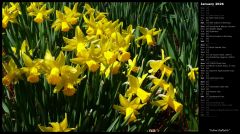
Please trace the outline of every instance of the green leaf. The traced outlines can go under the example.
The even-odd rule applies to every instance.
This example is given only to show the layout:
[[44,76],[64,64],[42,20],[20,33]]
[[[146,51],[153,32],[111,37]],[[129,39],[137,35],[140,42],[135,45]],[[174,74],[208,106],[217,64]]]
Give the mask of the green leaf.
[[2,107],[5,112],[9,114],[10,114],[8,106],[2,101]]
[[118,116],[115,120],[109,127],[106,132],[111,132],[115,126],[118,121],[120,116]]

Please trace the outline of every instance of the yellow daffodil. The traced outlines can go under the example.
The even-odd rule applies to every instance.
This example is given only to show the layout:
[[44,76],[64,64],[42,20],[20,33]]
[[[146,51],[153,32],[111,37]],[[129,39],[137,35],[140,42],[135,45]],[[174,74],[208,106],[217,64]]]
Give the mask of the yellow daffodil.
[[119,93],[119,97],[120,105],[122,106],[114,105],[113,104],[113,108],[119,111],[120,111],[120,113],[125,115],[125,122],[128,118],[128,123],[133,122],[131,121],[136,121],[137,118],[136,117],[137,113],[138,115],[139,113],[137,110],[141,109],[146,103],[142,104],[141,105],[140,100],[137,96],[134,100],[130,101],[127,100],[129,99],[127,99],[120,94]]
[[87,42],[83,33],[79,26],[78,25],[75,29],[75,36],[71,39],[69,39],[65,37],[63,37],[64,42],[67,44],[65,47],[62,47],[62,50],[67,51],[73,51],[75,48],[77,51],[77,57],[79,53],[85,50],[85,45]]
[[37,59],[33,60],[27,55],[28,54],[22,53],[22,58],[24,63],[26,67],[23,67],[21,68],[24,73],[25,73],[27,77],[27,81],[31,83],[37,83],[39,80],[40,71],[39,73],[40,67],[43,61],[41,59]]
[[43,132],[68,132],[74,130],[78,129],[76,128],[78,127],[72,128],[68,128],[67,113],[65,113],[65,117],[63,121],[59,123],[57,122],[52,122],[48,123],[52,126],[50,127],[41,126],[39,123],[38,125],[39,129]]
[[65,64],[65,57],[62,51],[59,54],[56,60],[55,59],[52,55],[50,51],[47,48],[44,59],[44,63],[42,67],[45,72],[45,75],[49,84],[56,85],[62,82],[61,73],[61,69]]
[[165,68],[165,72],[168,77],[172,74],[173,70],[173,69],[169,67],[164,64],[166,61],[170,59],[170,57],[166,57],[166,59],[164,55],[164,51],[165,50],[161,49],[162,56],[162,60],[151,60],[149,61],[150,63],[151,70],[149,70],[149,74],[150,73],[153,75],[160,69],[162,72]]
[[68,7],[64,6],[64,13],[60,12],[61,11],[56,10],[56,17],[57,17],[56,21],[53,22],[52,27],[53,29],[54,27],[55,31],[58,31],[60,28],[61,30],[61,31],[65,32],[69,31],[72,27],[72,25],[75,25],[78,21],[78,19],[81,15],[77,10],[78,3],[75,3],[73,8],[72,10]]
[[44,4],[41,2],[32,2],[30,6],[28,8],[27,6],[28,15],[31,16],[36,16],[34,19],[35,22],[37,23],[41,23],[45,20],[43,19],[47,19],[49,18],[49,14],[53,12],[54,10],[52,9],[46,10],[46,4],[42,5]]
[[3,17],[2,22],[2,28],[5,28],[3,29],[7,28],[8,22],[15,23],[17,23],[17,21],[16,17],[20,14],[21,14],[19,3],[16,3],[10,2],[11,7],[6,6],[5,8],[2,8],[2,19]]
[[196,81],[196,76],[194,76],[198,74],[198,68],[192,68],[189,64],[190,72],[188,74],[189,79],[193,82]]
[[170,84],[169,90],[168,90],[166,95],[162,95],[162,100],[154,101],[153,100],[152,104],[157,106],[162,107],[163,110],[166,110],[168,107],[169,105],[175,112],[179,112],[182,111],[183,105],[175,100],[175,93],[172,85]]
[[84,72],[85,68],[84,66],[76,66],[75,68],[67,65],[65,65],[65,57],[62,51],[61,51],[56,59],[52,56],[50,51],[48,50],[47,49],[44,59],[44,63],[42,66],[42,68],[45,72],[46,77],[49,84],[56,85],[53,92],[56,93],[58,93],[62,88],[63,90],[64,95],[69,96],[70,96],[74,95],[77,90],[73,86],[81,82],[82,79],[86,77],[85,76],[78,78],[80,74],[81,74]]
[[130,86],[128,90],[126,91],[125,96],[130,97],[131,97],[136,94],[141,100],[143,103],[147,102],[149,98],[151,95],[151,93],[149,93],[142,89],[140,87],[144,79],[146,78],[147,74],[144,74],[141,78],[139,77],[137,78],[131,75],[128,75],[128,81]]
[[86,75],[82,76],[79,78],[80,75],[85,71],[85,67],[84,65],[82,66],[77,65],[75,68],[71,66],[65,65],[63,67],[62,66],[60,71],[62,81],[56,85],[53,92],[56,93],[58,93],[62,88],[63,90],[64,95],[69,96],[71,96],[75,94],[77,90],[75,89],[74,85],[79,84],[82,80],[83,79],[87,76]]
[[128,62],[129,67],[127,73],[127,75],[130,75],[132,71],[135,72],[137,72],[139,69],[139,67],[136,67],[136,63],[137,57],[139,55],[136,55],[133,60],[129,59]]
[[137,38],[136,41],[142,40],[146,40],[147,41],[147,45],[152,46],[154,46],[156,44],[153,38],[153,36],[156,36],[161,30],[156,31],[156,28],[151,28],[153,29],[149,30],[140,26],[138,27],[140,31],[143,35],[142,36]]
[[163,89],[167,91],[170,85],[163,79],[165,72],[165,68],[161,75],[161,78],[160,79],[156,78],[155,78],[151,81],[153,82],[155,86],[154,85],[151,89],[153,92],[156,88],[157,87],[159,86]]
[[16,83],[21,77],[21,70],[18,68],[13,59],[11,59],[8,64],[4,63],[2,63],[3,67],[5,70],[7,74],[3,77],[2,81],[3,85],[8,86],[13,82],[13,84],[17,84]]

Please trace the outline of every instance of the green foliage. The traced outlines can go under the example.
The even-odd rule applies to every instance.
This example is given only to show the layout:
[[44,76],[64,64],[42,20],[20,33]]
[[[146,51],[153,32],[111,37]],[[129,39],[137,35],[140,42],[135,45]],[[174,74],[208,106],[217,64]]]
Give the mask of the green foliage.
[[[174,113],[169,108],[165,111],[161,111],[158,107],[149,104],[139,110],[140,115],[137,116],[137,121],[129,124],[124,120],[124,116],[113,108],[113,104],[119,104],[118,98],[119,94],[124,94],[128,87],[125,82],[129,79],[122,73],[112,75],[108,78],[103,77],[98,71],[94,73],[87,70],[83,73],[87,76],[76,86],[77,91],[75,95],[70,97],[66,96],[62,93],[53,93],[54,86],[48,84],[46,78],[41,74],[39,83],[33,84],[27,82],[25,77],[14,85],[6,86],[2,86],[2,108],[3,112],[2,117],[2,127],[3,131],[40,131],[37,125],[40,124],[48,127],[48,122],[61,122],[64,117],[64,113],[68,113],[68,126],[73,127],[78,126],[77,131],[95,132],[100,131],[114,132],[119,131],[127,132],[138,131],[147,131],[153,128],[157,123],[159,131],[174,131],[187,130],[198,131],[198,95],[199,91],[198,82],[194,83],[188,79],[189,66],[198,67],[198,7],[197,3],[182,3],[160,2],[150,3],[124,2],[120,3],[116,2],[99,2],[97,3],[91,2],[90,5],[99,11],[108,13],[108,19],[114,21],[118,19],[123,22],[123,29],[132,24],[135,31],[135,36],[138,37],[141,35],[137,26],[147,27],[148,29],[157,28],[163,29],[158,36],[154,37],[157,42],[156,46],[150,47],[145,44],[138,46],[133,40],[128,50],[131,54],[131,59],[138,54],[137,63],[140,67],[140,71],[133,76],[142,76],[142,74],[147,73],[150,68],[147,62],[150,60],[159,60],[161,56],[161,49],[165,49],[165,55],[172,57],[168,65],[174,68],[173,73],[168,80],[172,82],[177,91],[176,98],[183,106],[183,111],[180,113]],[[40,24],[35,23],[32,18],[26,14],[26,7],[30,4],[22,1],[20,4],[22,14],[17,17],[18,24],[10,23],[7,28],[2,30],[2,47],[5,54],[2,58],[3,63],[7,62],[12,57],[19,68],[24,66],[20,53],[21,45],[25,39],[29,42],[29,46],[33,51],[32,59],[40,58],[44,58],[46,48],[50,50],[53,56],[57,57],[62,48],[65,44],[62,37],[73,38],[75,28],[66,33],[59,31],[54,31],[51,25],[56,18],[55,12],[50,15],[50,19]],[[63,5],[73,7],[74,3],[70,2],[47,2],[47,8],[54,8],[63,11]],[[151,81],[148,79],[141,84],[144,89],[149,89],[152,85]],[[66,64],[73,65],[69,60],[75,56],[73,54],[65,52],[66,58]],[[84,3],[79,3],[78,8],[79,13],[84,12]],[[80,17],[78,24],[83,29],[82,24],[84,20]],[[16,47],[16,54],[12,51],[11,47]],[[121,73],[127,70],[123,67],[121,67]],[[3,3],[3,7],[9,3]],[[159,115],[161,120],[158,120]],[[176,129],[172,126],[177,126]]]

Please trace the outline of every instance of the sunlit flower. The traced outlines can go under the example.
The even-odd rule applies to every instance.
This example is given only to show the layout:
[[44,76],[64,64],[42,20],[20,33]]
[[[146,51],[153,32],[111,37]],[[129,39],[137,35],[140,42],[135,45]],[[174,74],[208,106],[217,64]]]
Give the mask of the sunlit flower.
[[75,25],[78,21],[78,19],[81,15],[77,10],[78,3],[75,3],[73,8],[72,10],[68,7],[64,6],[64,13],[60,12],[61,11],[56,10],[56,17],[57,17],[56,21],[53,22],[52,27],[53,29],[54,27],[55,31],[58,31],[60,28],[61,30],[61,31],[65,32],[69,31],[72,27],[72,25]]
[[133,60],[129,59],[128,62],[128,66],[129,66],[127,71],[127,75],[130,75],[132,71],[135,72],[137,72],[139,69],[140,68],[136,66],[136,62],[137,58],[138,55],[136,55]]
[[165,74],[165,68],[161,75],[161,78],[160,79],[156,78],[155,78],[151,81],[155,84],[154,85],[151,89],[152,91],[156,89],[156,87],[160,86],[161,88],[167,91],[170,85],[166,82],[163,78]]
[[196,81],[196,76],[194,76],[198,74],[198,68],[191,68],[193,67],[189,65],[190,71],[188,74],[189,79],[193,82]]
[[162,100],[154,101],[153,100],[152,104],[160,107],[164,110],[165,110],[169,107],[168,106],[172,108],[175,112],[179,112],[182,111],[183,107],[183,105],[175,100],[175,93],[172,85],[171,84],[168,90],[166,95],[162,95]]
[[76,49],[77,51],[77,55],[78,57],[78,53],[79,53],[85,50],[85,45],[87,42],[83,33],[79,26],[78,25],[75,29],[75,36],[71,39],[69,39],[65,37],[63,37],[64,42],[67,44],[65,47],[62,47],[62,50],[67,51],[72,51]]
[[57,122],[52,122],[48,123],[52,126],[50,127],[41,126],[39,123],[38,125],[39,129],[43,132],[68,132],[74,130],[78,129],[77,128],[77,126],[74,128],[68,128],[67,113],[65,113],[65,117],[63,121],[59,123]]
[[25,67],[22,67],[21,70],[25,73],[27,77],[27,81],[31,83],[37,83],[39,80],[40,71],[39,73],[40,67],[43,61],[41,59],[37,59],[33,60],[27,55],[28,54],[22,53],[22,58],[25,65]]
[[[74,86],[80,83],[86,76],[87,75],[82,76],[82,75],[85,70],[85,66],[81,66],[77,65],[76,67],[68,66],[69,65],[64,65],[63,67],[62,65],[60,72],[62,81],[56,85],[53,92],[56,93],[57,93],[63,89],[62,92],[63,90],[64,95],[69,96],[71,96],[75,94],[77,90]],[[79,77],[80,75],[80,79]]]
[[16,3],[10,2],[11,7],[6,6],[5,8],[2,8],[2,19],[3,17],[2,22],[2,28],[5,28],[3,29],[7,28],[8,22],[15,23],[17,23],[17,21],[16,17],[20,14],[21,14],[19,3]]
[[120,94],[119,93],[119,97],[120,105],[122,106],[114,105],[113,104],[113,108],[119,111],[120,111],[120,113],[125,115],[125,121],[128,120],[128,124],[129,123],[133,121],[136,121],[137,118],[136,117],[137,113],[138,115],[139,113],[137,110],[141,109],[146,103],[142,104],[141,105],[140,100],[137,96],[134,100],[130,101],[127,100],[129,99],[127,99]]
[[147,92],[141,88],[140,87],[144,79],[146,78],[147,74],[145,74],[141,77],[139,77],[137,78],[131,75],[128,75],[128,81],[130,86],[128,90],[126,91],[125,96],[130,97],[134,96],[132,95],[137,95],[141,100],[143,103],[147,102],[149,98],[151,95],[152,94]]
[[160,69],[162,72],[165,68],[165,72],[168,77],[172,74],[173,70],[173,69],[169,67],[164,64],[166,61],[170,59],[170,57],[166,57],[166,59],[164,55],[164,50],[162,49],[161,48],[162,60],[151,60],[149,61],[150,63],[151,70],[150,68],[149,73],[151,73],[153,75]]
[[18,80],[19,79],[21,78],[21,72],[20,70],[15,63],[13,59],[11,59],[8,64],[4,63],[2,63],[3,67],[7,74],[2,78],[2,81],[3,85],[8,86],[13,82],[13,84],[17,84],[16,83]]
[[140,31],[143,35],[137,38],[136,41],[142,40],[146,40],[147,41],[147,45],[152,46],[156,44],[156,43],[153,38],[153,36],[156,36],[161,30],[156,31],[156,28],[154,28],[150,30],[147,29],[140,26],[139,25],[139,29]]
[[54,10],[52,9],[46,10],[46,4],[42,5],[44,4],[41,2],[32,2],[30,6],[28,8],[27,6],[28,15],[31,16],[36,16],[34,19],[35,22],[37,23],[41,23],[45,20],[43,19],[47,19],[49,18],[49,14],[53,12]]

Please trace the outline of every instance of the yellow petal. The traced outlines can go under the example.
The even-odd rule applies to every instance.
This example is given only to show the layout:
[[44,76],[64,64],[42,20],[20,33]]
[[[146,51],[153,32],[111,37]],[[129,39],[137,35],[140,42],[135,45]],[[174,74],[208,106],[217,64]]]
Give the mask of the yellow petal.
[[53,61],[54,59],[54,58],[49,50],[50,49],[47,49],[44,57],[44,60],[49,60]]
[[[136,116],[134,115],[134,110],[131,108],[130,107],[126,108],[126,115],[124,119],[127,120],[129,118],[128,123],[129,123],[136,120]],[[129,117],[130,117],[130,118]]]
[[29,67],[33,66],[33,62],[31,58],[27,55],[24,53],[22,54],[22,58],[23,60],[25,65]]
[[166,110],[168,106],[167,102],[165,101],[167,100],[157,100],[159,101],[154,101],[150,104],[158,106],[163,108],[163,110]]
[[120,94],[119,93],[119,97],[120,105],[124,107],[130,106],[129,105],[129,103],[127,99]]
[[146,28],[139,26],[138,27],[139,29],[142,34],[146,35],[148,30]]
[[65,114],[65,118],[64,119],[60,124],[61,129],[64,130],[68,127],[67,114],[66,112]]
[[4,28],[4,30],[7,26],[9,21],[9,17],[8,16],[4,16],[2,22],[2,28]]
[[136,93],[138,97],[142,100],[142,104],[143,103],[147,102],[151,95],[151,93],[149,93],[140,88],[138,88],[137,91],[137,93]]
[[47,127],[41,126],[39,123],[38,125],[39,129],[43,132],[52,132],[53,127],[52,129],[52,127]]
[[165,68],[165,72],[168,78],[172,73],[173,71],[173,68],[171,68],[163,64],[162,65],[160,68],[160,69],[162,72]]
[[152,69],[151,73],[154,74],[159,70],[163,63],[159,60],[153,60],[151,61],[150,62],[150,66]]
[[62,132],[63,130],[61,128],[59,123],[57,122],[50,122],[52,123],[48,123],[54,128],[52,128],[52,132]]
[[61,50],[60,52],[56,60],[56,61],[60,67],[64,65],[65,65],[65,57],[63,52]]
[[147,77],[148,73],[144,74],[143,74],[141,78],[138,77],[139,83],[140,87],[142,83],[146,77]]
[[113,107],[116,111],[117,110],[121,112],[121,114],[125,114],[125,108],[121,106],[115,105],[113,105]]
[[138,78],[135,77],[131,75],[129,75],[128,78],[129,83],[131,88],[139,88],[140,86],[138,79]]

